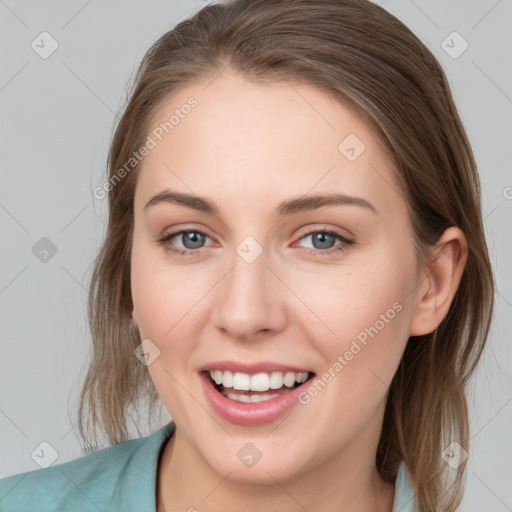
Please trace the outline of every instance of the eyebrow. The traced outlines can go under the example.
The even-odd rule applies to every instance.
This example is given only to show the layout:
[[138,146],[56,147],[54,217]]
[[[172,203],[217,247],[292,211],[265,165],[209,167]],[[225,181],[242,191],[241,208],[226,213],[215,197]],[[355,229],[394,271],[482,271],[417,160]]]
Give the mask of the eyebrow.
[[[363,198],[351,196],[341,193],[311,195],[293,198],[281,202],[276,209],[277,214],[282,217],[289,216],[294,214],[317,209],[328,206],[346,205],[363,207],[378,215],[379,211],[369,202]],[[181,192],[171,191],[167,189],[162,191],[150,199],[143,208],[145,210],[154,205],[164,203],[176,204],[213,215],[219,215],[219,209],[211,201],[206,198]]]

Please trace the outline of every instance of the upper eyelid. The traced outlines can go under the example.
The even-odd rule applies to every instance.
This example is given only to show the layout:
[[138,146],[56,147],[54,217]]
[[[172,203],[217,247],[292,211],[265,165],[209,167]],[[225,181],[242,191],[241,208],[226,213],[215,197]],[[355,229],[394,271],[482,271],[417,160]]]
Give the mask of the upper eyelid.
[[330,227],[325,225],[321,225],[315,228],[307,227],[303,229],[299,230],[299,234],[297,235],[299,239],[314,233],[323,232],[327,232],[339,236],[348,240],[352,240],[355,236],[346,229]]

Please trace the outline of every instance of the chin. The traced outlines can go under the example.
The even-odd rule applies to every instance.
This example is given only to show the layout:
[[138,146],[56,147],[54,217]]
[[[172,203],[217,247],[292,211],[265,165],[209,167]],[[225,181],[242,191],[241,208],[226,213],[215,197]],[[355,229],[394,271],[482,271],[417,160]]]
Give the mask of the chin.
[[264,439],[251,441],[249,436],[247,439],[229,439],[226,444],[218,443],[216,450],[212,452],[211,446],[205,447],[206,451],[201,454],[203,458],[213,471],[231,481],[243,484],[269,484],[276,485],[276,480],[280,482],[292,479],[307,469],[303,465],[305,460],[311,460],[306,454],[300,454],[296,452],[298,443],[292,443],[288,448],[293,452],[289,452],[277,439],[275,443]]

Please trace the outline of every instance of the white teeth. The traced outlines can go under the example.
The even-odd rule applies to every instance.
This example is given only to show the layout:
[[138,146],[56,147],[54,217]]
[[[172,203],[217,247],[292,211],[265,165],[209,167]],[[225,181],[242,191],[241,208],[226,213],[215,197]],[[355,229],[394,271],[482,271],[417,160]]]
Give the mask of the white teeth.
[[250,375],[242,373],[236,372],[233,376],[233,383],[232,387],[235,389],[240,390],[250,390],[250,383],[251,379]]
[[287,372],[284,378],[284,382],[285,386],[290,387],[292,387],[295,383],[295,373],[291,372]]
[[283,373],[281,372],[272,372],[270,375],[270,388],[273,389],[277,389],[281,388],[284,384],[283,380]]
[[233,387],[233,373],[230,371],[226,371],[224,372],[220,372],[223,374],[222,378],[222,382],[224,386],[224,387],[229,388]]
[[303,383],[307,381],[309,373],[307,372],[302,372],[298,374],[298,377],[296,377],[296,381],[302,384]]
[[231,391],[226,390],[224,394],[228,398],[232,400],[248,403],[254,403],[258,402],[267,401],[280,395],[278,394],[266,394],[268,393],[260,394],[254,394],[250,396],[249,395],[241,394]]
[[259,373],[251,376],[251,382],[250,389],[254,391],[259,391],[263,392],[269,390],[269,377],[267,373]]
[[[269,373],[264,372],[252,375],[239,372],[233,373],[229,371],[214,370],[209,372],[212,379],[218,385],[222,384],[226,388],[231,388],[241,391],[253,391],[264,392],[270,389],[279,389],[285,386],[289,388],[293,387],[296,382],[300,384],[304,383],[308,377],[308,372],[281,372],[277,371]],[[244,398],[239,401],[246,401]]]
[[218,385],[222,383],[223,379],[223,372],[219,370],[215,370],[212,377],[213,379]]

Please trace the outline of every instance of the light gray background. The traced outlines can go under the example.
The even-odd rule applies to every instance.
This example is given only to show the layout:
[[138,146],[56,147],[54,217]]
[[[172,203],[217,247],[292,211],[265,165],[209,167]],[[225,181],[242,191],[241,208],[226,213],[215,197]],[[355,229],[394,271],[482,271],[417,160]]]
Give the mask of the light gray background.
[[[1,133],[1,177],[0,200],[1,245],[0,306],[1,316],[0,477],[38,468],[30,454],[45,440],[59,453],[55,464],[82,456],[75,432],[77,400],[90,341],[86,319],[86,286],[92,261],[104,233],[107,201],[93,199],[92,188],[102,183],[107,151],[117,112],[123,103],[127,81],[150,44],[166,31],[206,3],[199,1],[120,1],[79,0],[54,2],[0,0],[1,73],[0,77]],[[512,511],[512,439],[512,370],[510,334],[512,326],[511,233],[512,195],[511,150],[512,74],[510,59],[512,52],[512,0],[377,0],[383,6],[407,24],[437,56],[445,70],[477,159],[482,182],[485,223],[497,280],[497,303],[494,323],[487,350],[475,380],[471,410],[472,436],[464,511]],[[43,30],[49,32],[60,46],[51,56],[44,60],[30,46]],[[470,44],[466,51],[455,59],[446,53],[442,43],[455,30]],[[31,251],[42,237],[50,238],[58,252],[43,263]],[[446,43],[460,51],[461,39]],[[164,409],[158,424],[165,424],[169,417]]]

